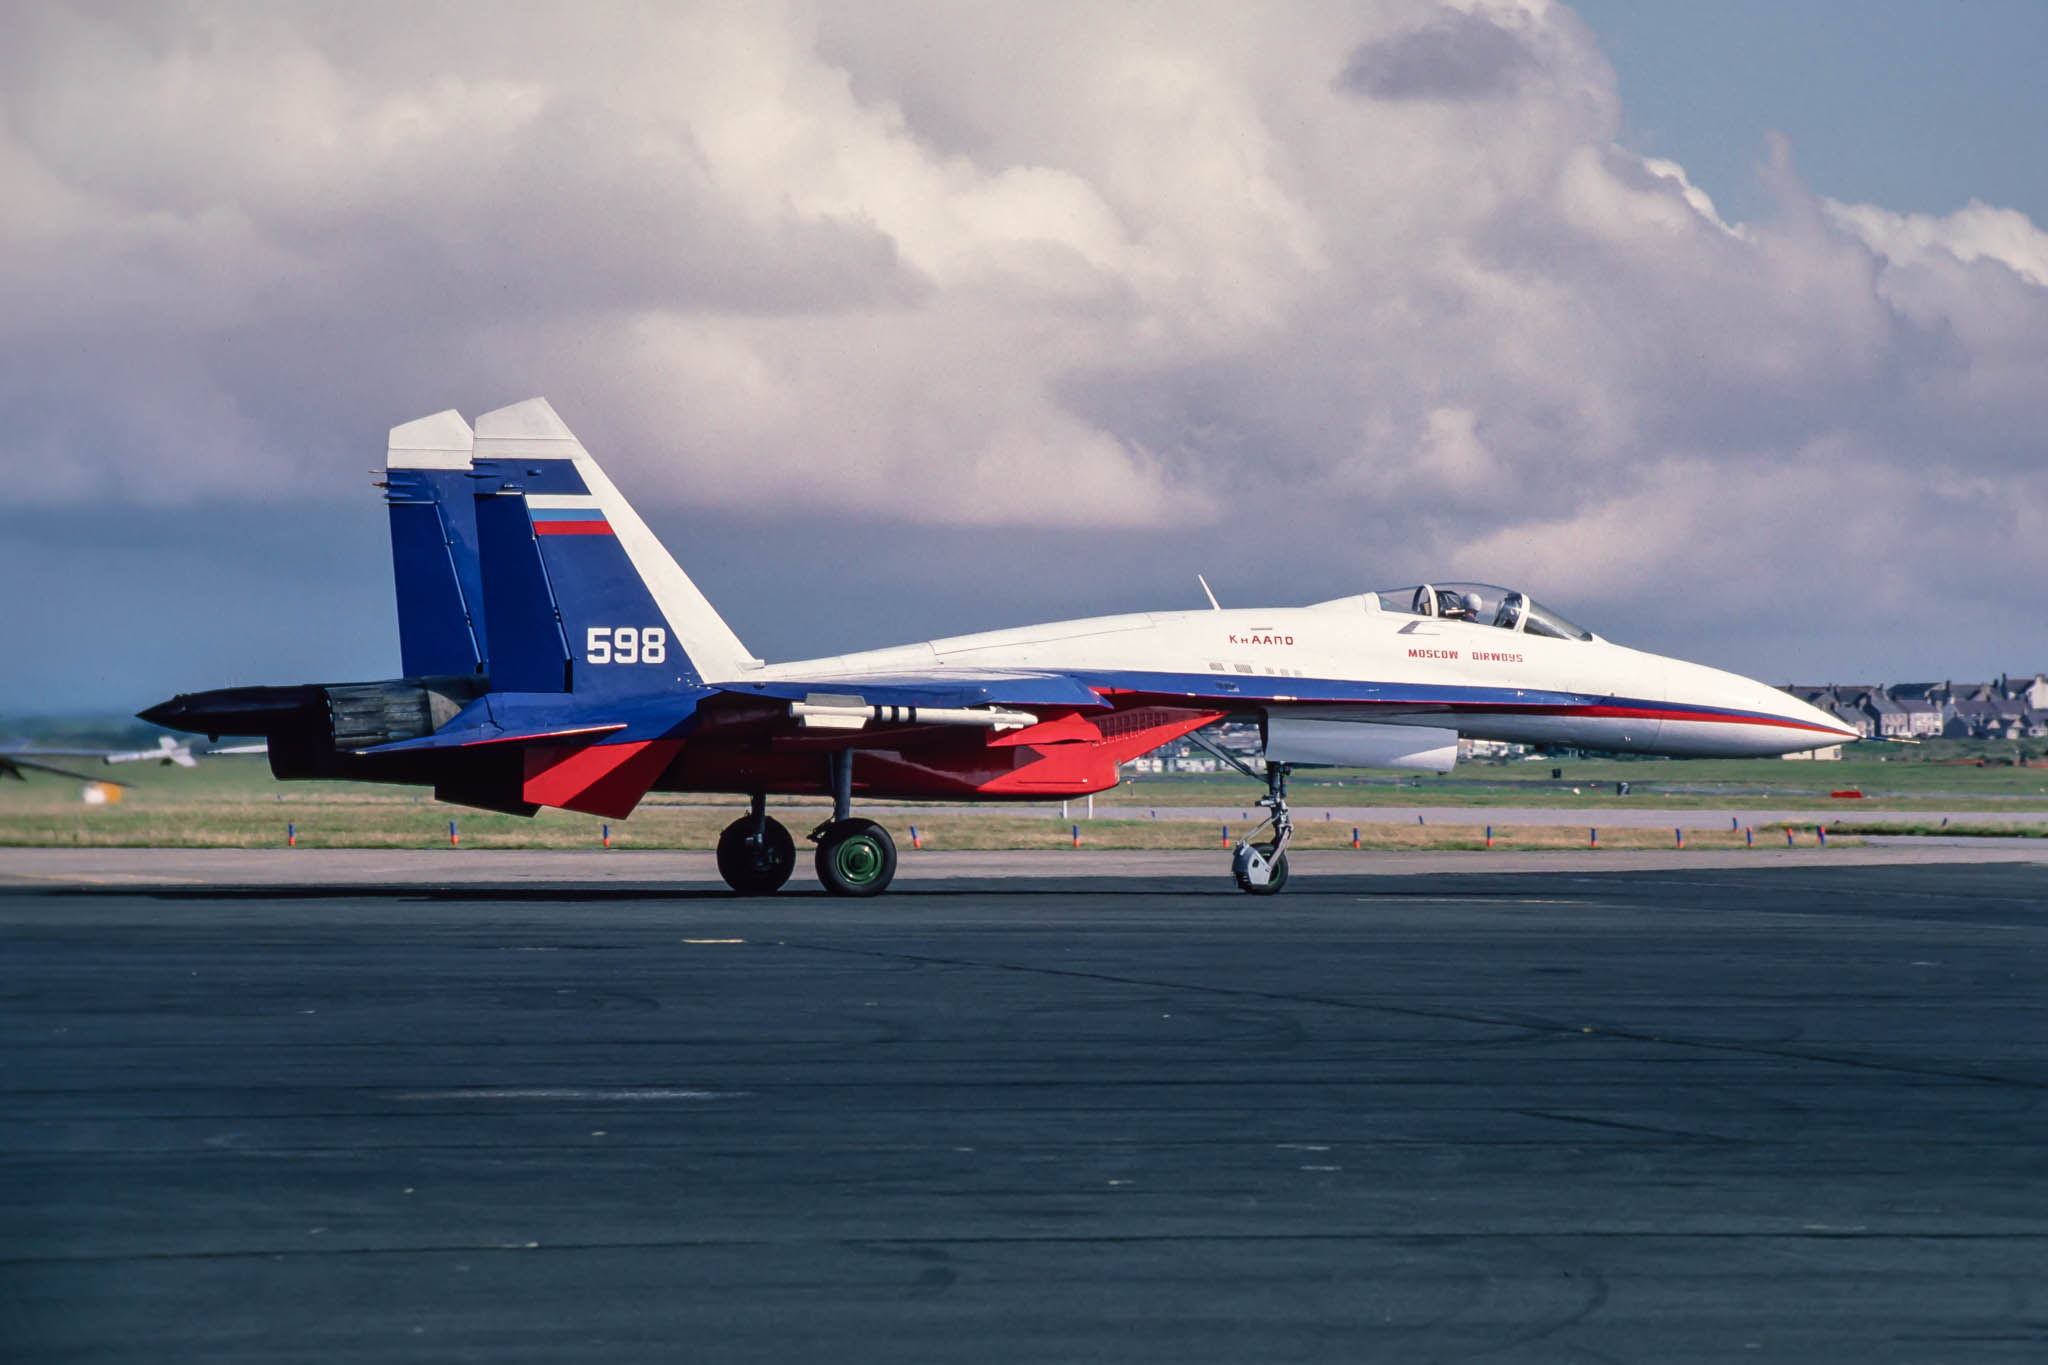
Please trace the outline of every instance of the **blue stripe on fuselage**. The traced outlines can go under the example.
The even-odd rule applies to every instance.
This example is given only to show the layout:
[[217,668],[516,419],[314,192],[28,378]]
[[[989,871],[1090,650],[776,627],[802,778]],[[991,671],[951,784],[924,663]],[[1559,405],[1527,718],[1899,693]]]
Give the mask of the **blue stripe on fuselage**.
[[1234,705],[1249,702],[1293,704],[1359,704],[1422,707],[1528,706],[1543,709],[1589,705],[1609,700],[1595,695],[1515,688],[1363,681],[1247,674],[1163,673],[1128,670],[1077,670],[1070,675],[1093,689],[1133,693],[1167,704],[1196,702]]
[[1129,693],[1162,705],[1215,704],[1354,705],[1413,712],[1535,714],[1566,712],[1594,706],[1647,711],[1662,719],[1787,724],[1786,716],[1768,712],[1594,693],[1580,693],[1498,686],[1381,682],[1251,674],[1161,673],[1131,670],[1079,670],[1069,675],[1097,690]]

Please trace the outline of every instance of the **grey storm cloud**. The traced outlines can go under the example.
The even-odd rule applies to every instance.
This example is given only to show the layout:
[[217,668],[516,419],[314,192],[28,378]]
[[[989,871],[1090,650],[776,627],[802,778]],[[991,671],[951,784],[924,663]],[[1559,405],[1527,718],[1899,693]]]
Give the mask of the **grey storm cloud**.
[[541,392],[654,514],[786,529],[774,553],[836,577],[870,526],[899,544],[1007,546],[1004,574],[1030,577],[1033,544],[1091,557],[1081,582],[1179,580],[1199,558],[1289,601],[1435,572],[1517,582],[1686,653],[1666,606],[1683,597],[1687,631],[1750,630],[1757,603],[1854,566],[1855,590],[1834,606],[1844,640],[1906,618],[1988,630],[1977,590],[1988,574],[2048,574],[2048,489],[2037,476],[2048,374],[2048,235],[2018,212],[1979,204],[1940,218],[1822,200],[1802,184],[1788,147],[1759,148],[1776,207],[1758,222],[1728,223],[1678,166],[1626,150],[1613,71],[1575,15],[1537,0],[1295,6],[1283,24],[1244,4],[1097,5],[251,5],[11,6],[0,19],[0,461],[21,515],[135,515],[362,498],[388,426],[453,404],[474,413]]
[[1523,38],[1504,25],[1481,13],[1451,10],[1440,13],[1419,28],[1359,45],[1338,77],[1339,88],[1380,99],[1478,99],[1509,93],[1521,77],[1539,70],[1539,58]]

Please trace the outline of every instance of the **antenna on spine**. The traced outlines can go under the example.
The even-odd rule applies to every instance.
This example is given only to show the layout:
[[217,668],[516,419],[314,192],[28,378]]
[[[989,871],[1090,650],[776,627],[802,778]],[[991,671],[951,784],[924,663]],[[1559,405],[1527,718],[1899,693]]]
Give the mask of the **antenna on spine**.
[[1198,572],[1197,579],[1212,609],[1218,611],[1222,610],[1213,592],[1208,585],[1204,576]]

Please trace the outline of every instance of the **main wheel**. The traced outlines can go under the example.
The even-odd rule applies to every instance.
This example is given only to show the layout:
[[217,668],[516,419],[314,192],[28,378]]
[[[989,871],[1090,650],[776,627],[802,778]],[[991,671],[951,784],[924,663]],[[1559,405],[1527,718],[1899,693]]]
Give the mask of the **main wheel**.
[[751,895],[770,894],[781,888],[791,876],[796,860],[794,843],[787,829],[772,817],[760,821],[760,835],[756,835],[757,821],[748,814],[735,821],[722,832],[717,845],[717,865],[722,878],[737,892]]
[[1287,856],[1283,851],[1274,857],[1272,844],[1254,845],[1263,856],[1271,860],[1272,864],[1268,881],[1263,885],[1255,885],[1242,873],[1234,874],[1240,890],[1253,895],[1276,895],[1286,884],[1289,871]]
[[833,823],[819,839],[815,857],[817,876],[826,889],[834,895],[861,897],[875,896],[885,890],[893,879],[897,860],[896,847],[887,831],[870,820],[852,818]]

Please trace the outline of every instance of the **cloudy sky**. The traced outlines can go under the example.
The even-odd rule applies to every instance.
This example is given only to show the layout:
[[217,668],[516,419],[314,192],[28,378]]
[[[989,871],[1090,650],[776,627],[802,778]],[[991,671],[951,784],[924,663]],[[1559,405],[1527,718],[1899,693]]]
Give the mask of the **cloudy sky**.
[[2032,141],[2047,121],[2048,8],[2029,3],[1655,6],[1479,0],[1311,4],[265,5],[149,2],[0,7],[0,548],[1,710],[131,708],[199,686],[390,675],[398,657],[381,506],[369,482],[390,425],[451,405],[471,415],[538,393],[550,397],[756,652],[775,659],[1098,611],[1199,605],[1198,569],[1228,604],[1304,602],[1437,576],[1516,583],[1612,638],[1784,681],[1966,676],[2047,667],[2048,173]]

